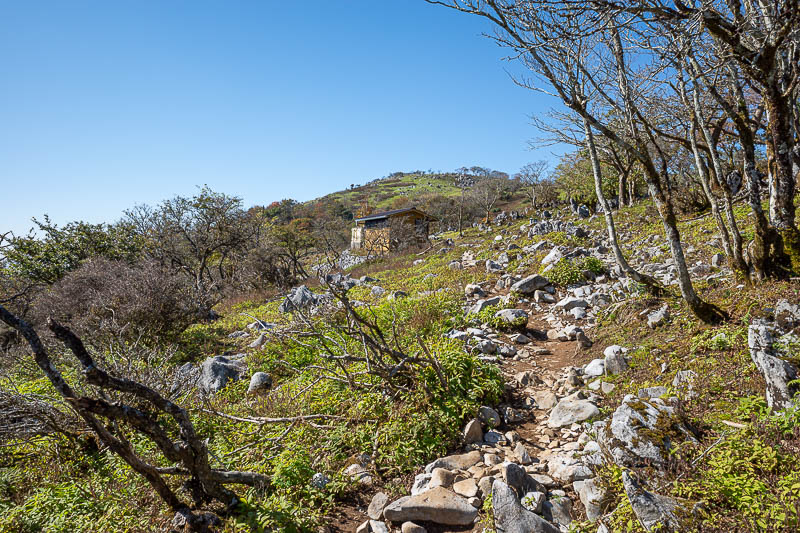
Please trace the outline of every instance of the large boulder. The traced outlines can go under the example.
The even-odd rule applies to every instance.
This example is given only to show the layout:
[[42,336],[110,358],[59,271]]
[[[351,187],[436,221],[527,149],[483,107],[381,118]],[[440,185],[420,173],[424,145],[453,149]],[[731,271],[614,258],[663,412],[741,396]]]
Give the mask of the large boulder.
[[524,294],[533,294],[535,291],[543,289],[549,285],[550,285],[550,281],[546,278],[537,274],[535,275],[529,276],[513,284],[510,289],[513,292]]
[[798,369],[781,356],[785,356],[776,344],[776,331],[774,327],[764,320],[756,320],[748,328],[748,342],[751,358],[766,381],[766,398],[769,407],[775,410],[785,409],[792,405],[794,396],[800,389],[796,384],[792,385],[790,383],[798,379]]
[[300,286],[293,288],[279,307],[279,311],[283,313],[288,313],[293,311],[300,310],[318,303],[319,297],[312,292],[304,285],[300,285]]
[[558,402],[551,412],[548,421],[548,427],[553,428],[558,428],[572,425],[573,423],[580,422],[599,415],[600,411],[596,405],[588,400],[573,398],[565,398]]
[[682,422],[675,416],[673,408],[658,400],[644,400],[628,394],[612,416],[611,421],[607,428],[599,433],[601,441],[610,453],[615,463],[622,466],[641,466],[649,464],[659,466],[665,463],[673,443],[678,440],[696,440]]
[[218,392],[224,388],[229,382],[241,379],[242,375],[246,370],[246,365],[243,360],[244,354],[239,354],[232,356],[216,356],[208,358],[201,365],[198,385],[201,391],[206,394],[213,394]]
[[536,514],[524,508],[520,502],[514,490],[501,480],[495,480],[492,486],[492,505],[495,521],[495,528],[498,533],[560,533],[560,529]]
[[435,487],[420,494],[402,497],[386,506],[383,512],[384,519],[394,522],[417,521],[428,521],[439,524],[450,525],[471,525],[477,516],[479,510],[474,507],[464,498],[442,487]]

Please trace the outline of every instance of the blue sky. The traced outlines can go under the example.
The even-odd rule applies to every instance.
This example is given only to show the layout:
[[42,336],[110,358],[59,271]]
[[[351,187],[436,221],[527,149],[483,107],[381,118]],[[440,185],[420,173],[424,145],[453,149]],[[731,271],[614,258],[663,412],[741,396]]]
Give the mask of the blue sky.
[[243,197],[248,206],[286,198],[307,200],[397,171],[419,169],[447,170],[475,164],[512,172],[534,159],[554,159],[552,147],[531,152],[527,142],[537,135],[527,117],[544,112],[553,102],[513,84],[507,72],[519,67],[503,61],[504,51],[480,33],[492,30],[484,21],[416,0],[177,1],[75,1],[2,2],[0,11],[0,230],[26,231],[32,217],[47,214],[58,223],[76,220],[115,222],[125,209],[139,203],[156,203],[173,195],[192,195],[200,185]]

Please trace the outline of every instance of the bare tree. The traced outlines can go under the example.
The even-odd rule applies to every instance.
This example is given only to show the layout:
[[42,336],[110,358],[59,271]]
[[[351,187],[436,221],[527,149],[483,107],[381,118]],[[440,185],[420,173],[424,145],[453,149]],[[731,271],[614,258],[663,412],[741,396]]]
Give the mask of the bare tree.
[[[595,0],[594,3],[611,12],[631,14],[644,21],[665,27],[680,26],[681,31],[700,31],[711,37],[720,50],[719,57],[736,64],[736,69],[761,99],[767,119],[765,132],[770,182],[769,200],[771,221],[783,241],[782,245],[774,243],[775,236],[759,222],[757,228],[760,232],[755,253],[762,256],[755,259],[763,266],[765,252],[774,251],[779,253],[773,260],[785,262],[786,267],[800,272],[800,231],[796,226],[794,201],[796,172],[800,165],[800,112],[797,105],[800,80],[800,4],[795,0],[777,0],[769,2],[721,2],[710,0],[688,3],[679,2],[667,3],[657,0],[636,1],[628,0]],[[751,166],[746,175],[752,185],[759,180]],[[737,128],[742,135],[742,117],[738,122]],[[755,215],[759,217],[759,209],[751,204]],[[767,273],[761,269],[760,275]]]
[[212,307],[218,300],[221,286],[227,278],[231,277],[233,264],[229,260],[234,253],[249,244],[257,231],[258,223],[243,210],[241,199],[214,192],[204,187],[198,195],[190,198],[178,196],[164,202],[155,208],[145,205],[126,211],[126,219],[146,242],[145,252],[169,269],[189,277],[193,284],[194,300],[201,316],[208,316]]
[[507,183],[506,179],[486,176],[488,177],[479,177],[469,193],[475,203],[480,207],[485,216],[485,223],[489,225],[491,213],[500,198]]
[[519,180],[525,193],[526,197],[530,200],[532,208],[536,209],[537,195],[540,185],[544,178],[547,165],[547,161],[539,161],[526,164],[520,170],[516,176]]
[[[206,442],[196,431],[188,412],[153,389],[130,379],[110,375],[101,368],[86,349],[82,341],[69,329],[51,320],[47,325],[55,337],[65,345],[79,362],[86,382],[100,390],[98,397],[80,396],[66,380],[50,356],[36,331],[26,322],[0,306],[0,320],[18,331],[26,340],[32,351],[37,365],[63,399],[83,420],[103,444],[125,461],[131,468],[144,477],[157,493],[176,514],[176,522],[183,524],[191,531],[203,531],[212,519],[209,514],[195,511],[215,500],[229,510],[239,503],[239,497],[224,485],[233,483],[266,488],[270,480],[259,473],[223,470],[211,468]],[[161,468],[136,453],[122,426],[150,440],[172,466]],[[167,475],[185,478],[191,495],[193,506],[182,500],[164,479]]]
[[[640,105],[656,96],[649,93],[651,74],[644,73],[639,79],[643,83],[633,84],[631,80],[634,69],[622,44],[621,30],[629,32],[634,42],[640,29],[614,18],[613,13],[592,11],[584,4],[569,2],[533,1],[521,3],[508,0],[428,0],[430,2],[489,19],[499,29],[494,40],[513,49],[517,58],[534,73],[539,83],[525,80],[516,80],[526,87],[557,96],[566,108],[588,122],[591,127],[626,152],[640,164],[651,196],[661,217],[669,246],[676,268],[679,288],[684,299],[694,314],[706,321],[717,321],[727,316],[718,308],[702,300],[695,290],[690,277],[677,225],[677,219],[669,191],[668,156]],[[588,101],[579,96],[589,91],[576,91],[582,79],[596,96]],[[609,108],[616,110],[623,118],[621,131],[609,118]],[[650,66],[636,64],[639,70]]]

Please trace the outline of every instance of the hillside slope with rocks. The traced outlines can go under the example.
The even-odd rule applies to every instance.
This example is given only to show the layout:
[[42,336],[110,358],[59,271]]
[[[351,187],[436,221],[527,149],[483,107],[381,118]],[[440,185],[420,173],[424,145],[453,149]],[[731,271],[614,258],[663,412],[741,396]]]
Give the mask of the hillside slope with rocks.
[[[207,526],[213,531],[430,532],[796,531],[800,521],[800,417],[796,402],[800,356],[800,287],[795,280],[748,285],[722,264],[710,216],[681,224],[694,283],[704,298],[728,310],[731,319],[714,327],[702,323],[686,309],[675,286],[675,271],[650,205],[645,203],[617,212],[622,247],[635,267],[659,280],[668,290],[658,299],[623,275],[615,264],[601,219],[563,210],[537,213],[535,218],[500,217],[496,223],[433,236],[431,247],[377,258],[299,285],[275,297],[230,302],[214,308],[218,318],[193,325],[180,336],[180,352],[136,370],[138,377],[188,409],[216,467],[268,476],[271,485],[241,490],[239,504],[209,514]],[[172,513],[114,454],[51,433],[0,453],[16,455],[11,467],[2,467],[1,531],[113,531],[188,531],[183,515]],[[23,394],[53,395],[36,371],[23,369],[15,377]],[[132,440],[147,457],[154,452],[143,440]],[[93,505],[85,504],[84,490],[94,491]],[[37,481],[24,474],[35,470],[43,474]],[[179,495],[188,491],[171,480]],[[56,460],[60,469],[44,468]]]
[[[721,511],[727,503],[700,491],[707,468],[725,442],[762,444],[748,412],[736,403],[763,396],[765,380],[767,406],[785,409],[797,421],[792,399],[797,390],[797,365],[795,329],[800,322],[796,284],[781,284],[772,289],[782,297],[764,294],[733,279],[710,240],[689,247],[695,281],[717,295],[734,293],[748,301],[747,314],[718,329],[695,324],[674,298],[652,300],[616,268],[602,229],[558,219],[484,230],[490,248],[464,243],[453,248],[465,250],[447,268],[485,271],[487,279],[464,286],[464,306],[472,326],[449,331],[447,335],[464,343],[464,348],[501,369],[507,390],[503,404],[481,407],[463,428],[462,447],[423,466],[399,499],[376,491],[357,532],[490,531],[504,532],[637,531],[749,530],[760,522],[744,508]],[[627,233],[635,266],[668,286],[675,285],[674,271],[664,253],[664,241],[657,234]],[[742,384],[734,396],[717,390],[705,373],[718,357],[720,366],[738,365],[729,378]],[[797,525],[800,484],[783,495],[788,514],[767,522],[769,529],[790,531]],[[797,457],[798,429],[792,424],[774,449],[785,460]],[[798,466],[782,469],[786,480],[797,480]],[[530,274],[531,263],[541,266],[541,273]],[[730,405],[707,405],[722,399]]]

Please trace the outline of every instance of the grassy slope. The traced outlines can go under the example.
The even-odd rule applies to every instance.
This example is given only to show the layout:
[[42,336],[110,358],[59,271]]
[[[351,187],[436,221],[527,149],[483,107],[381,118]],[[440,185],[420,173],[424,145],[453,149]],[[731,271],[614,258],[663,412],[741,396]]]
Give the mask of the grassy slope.
[[[277,302],[245,302],[219,309],[225,318],[212,324],[199,324],[187,331],[181,358],[195,360],[224,350],[249,352],[249,369],[272,372],[279,392],[264,400],[245,397],[246,382],[235,383],[212,401],[214,408],[239,416],[279,416],[321,412],[347,417],[347,422],[293,426],[280,449],[269,440],[284,432],[286,425],[267,425],[257,431],[252,425],[197,415],[198,429],[212,436],[210,448],[224,465],[260,470],[276,477],[276,489],[268,496],[247,492],[244,512],[227,522],[226,531],[249,531],[260,526],[288,529],[321,523],[353,490],[337,473],[360,453],[371,452],[377,435],[375,475],[390,493],[399,494],[407,484],[392,481],[455,444],[457,437],[444,426],[451,423],[456,433],[471,408],[493,395],[496,384],[474,360],[457,356],[458,348],[437,341],[444,330],[463,321],[459,308],[463,285],[490,277],[481,270],[455,271],[445,267],[471,244],[478,260],[496,256],[500,247],[491,240],[497,232],[514,235],[513,226],[482,234],[471,228],[449,254],[429,254],[421,265],[413,265],[414,255],[394,257],[358,267],[355,275],[369,274],[380,279],[384,289],[409,291],[413,299],[395,304],[405,330],[421,333],[453,366],[454,375],[467,375],[468,396],[454,401],[432,401],[413,394],[398,403],[387,402],[381,394],[357,393],[329,383],[312,384],[312,373],[288,371],[278,362],[280,358],[300,367],[314,360],[310,351],[270,343],[259,351],[245,350],[246,341],[230,340],[225,336],[252,321],[242,311],[269,321],[286,321],[277,311]],[[595,346],[585,360],[597,357],[606,345],[617,343],[636,348],[631,371],[611,379],[619,386],[603,403],[603,412],[610,415],[623,395],[649,385],[670,385],[677,370],[691,369],[698,373],[697,397],[680,408],[699,435],[698,446],[680,446],[668,469],[664,492],[706,501],[709,514],[704,530],[750,531],[765,521],[773,525],[786,514],[785,503],[800,498],[800,466],[789,458],[797,457],[800,435],[785,433],[763,416],[763,383],[748,357],[746,325],[781,297],[797,300],[800,292],[796,283],[771,282],[755,287],[733,280],[697,284],[702,296],[731,312],[731,322],[717,327],[704,326],[691,316],[675,294],[666,299],[674,315],[670,327],[651,331],[638,313],[661,303],[640,294],[604,316],[594,334]],[[58,439],[0,451],[0,531],[135,531],[166,524],[170,517],[148,488],[112,455],[92,453],[89,460],[76,448]],[[626,237],[625,247],[632,249],[650,235],[664,235],[651,207],[645,204],[623,211],[618,223]],[[715,231],[710,216],[681,224],[684,240],[695,247],[689,262],[708,261],[717,250],[708,244]],[[620,530],[639,530],[620,492],[619,471],[610,468],[601,473],[611,491]],[[326,491],[309,490],[307,481],[313,471],[324,471],[335,480]],[[374,303],[388,313],[391,305],[372,297],[367,288],[354,288],[353,298]],[[47,394],[47,385],[31,371],[24,387]],[[451,292],[436,296],[416,297],[415,292],[449,288]],[[535,256],[518,274],[537,272],[539,256]],[[569,241],[564,235],[549,235],[550,242]],[[733,428],[722,421],[746,424],[746,429]],[[599,229],[602,220],[582,222]],[[530,241],[520,236],[513,241],[523,246]],[[34,480],[27,472],[41,472]]]
[[310,202],[330,202],[341,201],[350,205],[359,206],[365,203],[376,210],[392,208],[397,200],[404,197],[410,199],[412,206],[419,197],[426,194],[433,193],[444,196],[455,196],[459,195],[459,189],[453,185],[452,181],[448,175],[434,174],[407,174],[399,177],[376,180],[368,184],[330,194]]

